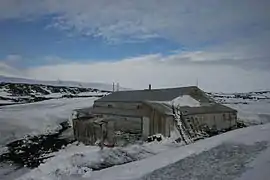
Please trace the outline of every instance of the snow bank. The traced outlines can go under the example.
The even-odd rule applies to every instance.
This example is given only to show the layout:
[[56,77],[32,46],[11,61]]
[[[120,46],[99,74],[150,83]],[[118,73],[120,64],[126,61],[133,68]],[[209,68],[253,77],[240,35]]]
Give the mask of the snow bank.
[[35,135],[42,134],[52,132],[59,129],[60,127],[59,123],[63,122],[68,120],[72,110],[79,108],[90,107],[97,98],[76,98],[72,99],[57,99],[29,104],[8,106],[4,107],[0,107],[0,146],[12,141],[19,139],[26,135]]
[[[188,157],[192,155],[199,154],[203,152],[208,151],[224,143],[231,143],[251,145],[255,143],[264,141],[268,142],[268,148],[269,150],[270,136],[270,124],[265,125],[257,126],[236,130],[196,142],[192,144],[175,149],[167,151],[151,157],[124,165],[117,166],[92,173],[91,179],[108,180],[120,180],[137,179],[156,170],[177,162]],[[267,158],[257,164],[263,165],[269,167],[267,164],[270,156],[267,157]],[[253,174],[258,175],[260,171],[257,167],[257,172],[253,172]],[[208,161],[207,157],[204,162]],[[223,163],[224,167],[227,163]],[[268,177],[270,175],[268,169]],[[194,159],[193,163],[197,161]],[[204,165],[202,163],[202,168]],[[264,152],[267,153],[268,151]],[[222,164],[221,168],[222,169]]]
[[16,166],[12,166],[9,164],[4,163],[0,163],[0,179],[3,180],[12,180],[17,178],[21,176],[21,175],[26,173],[29,172],[29,169],[25,168],[20,168]]
[[3,88],[4,89],[0,89],[0,95],[1,97],[5,97],[10,98],[10,93],[6,92],[7,90]]
[[13,104],[15,103],[10,100],[0,100],[0,106],[1,104],[4,105]]
[[46,163],[41,165],[37,168],[26,174],[18,179],[19,180],[41,179],[45,180],[50,179],[50,180],[59,179],[67,179],[72,177],[81,178],[85,177],[86,178],[91,176],[95,169],[100,169],[112,166],[119,164],[122,164],[142,159],[152,156],[170,149],[174,149],[177,147],[181,146],[181,144],[176,144],[172,143],[170,139],[166,139],[161,142],[154,142],[141,145],[133,145],[126,147],[121,148],[121,147],[109,149],[108,148],[101,151],[99,147],[79,145],[72,144],[68,148],[64,149],[59,152],[55,153],[55,157],[48,159]]
[[[165,179],[170,178],[170,170],[174,167],[175,163],[180,164],[173,173],[181,172],[187,174],[190,179],[197,177],[198,174],[207,175],[214,175],[218,177],[226,172],[228,177],[236,177],[236,171],[246,177],[246,173],[250,173],[255,177],[259,176],[261,169],[255,166],[264,167],[263,176],[269,177],[269,170],[265,171],[269,160],[270,144],[270,124],[266,125],[254,126],[236,130],[206,139],[198,141],[193,144],[179,147],[169,141],[157,142],[141,145],[135,145],[124,148],[105,149],[101,151],[96,147],[89,147],[81,145],[72,145],[65,149],[55,154],[56,156],[50,159],[44,164],[21,177],[17,180],[25,180],[40,179],[44,180],[79,179],[118,180],[139,179],[145,176],[145,179],[153,179],[167,175]],[[121,164],[121,162],[129,162],[130,160],[135,162],[133,162],[122,165],[115,166],[97,171],[93,171],[91,168],[106,164]],[[153,171],[158,171],[159,176],[150,177]],[[217,168],[225,171],[217,172]],[[251,161],[252,156],[256,161]],[[211,168],[211,163],[216,165]],[[182,167],[183,162],[180,160],[184,160],[184,164]],[[254,168],[250,170],[249,166]],[[207,172],[203,174],[205,169]],[[250,162],[251,164],[245,165]]]

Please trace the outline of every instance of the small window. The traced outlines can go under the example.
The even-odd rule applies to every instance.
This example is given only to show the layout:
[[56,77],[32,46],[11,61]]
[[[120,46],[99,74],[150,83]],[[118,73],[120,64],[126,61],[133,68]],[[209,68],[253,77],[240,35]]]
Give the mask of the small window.
[[110,104],[107,105],[109,106],[107,107],[112,108],[112,105]]
[[141,106],[139,105],[137,105],[137,109],[141,109]]

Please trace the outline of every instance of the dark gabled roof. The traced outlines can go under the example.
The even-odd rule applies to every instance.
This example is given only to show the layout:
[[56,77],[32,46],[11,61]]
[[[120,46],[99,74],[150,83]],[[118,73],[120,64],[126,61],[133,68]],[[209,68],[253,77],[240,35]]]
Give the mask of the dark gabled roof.
[[188,87],[171,88],[163,89],[156,89],[146,90],[122,91],[114,92],[96,101],[99,102],[134,102],[153,101],[170,101],[182,95],[189,95],[193,97],[195,99],[201,102],[207,102],[211,101],[209,97],[201,90],[197,87],[195,86],[192,86]]

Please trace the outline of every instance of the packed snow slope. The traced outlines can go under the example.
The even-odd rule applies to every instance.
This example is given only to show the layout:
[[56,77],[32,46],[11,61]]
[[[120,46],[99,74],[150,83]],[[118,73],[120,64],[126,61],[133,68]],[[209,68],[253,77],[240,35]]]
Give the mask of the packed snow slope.
[[[57,153],[56,156],[50,159],[44,164],[17,179],[20,180],[57,180],[72,179],[81,180],[85,179],[92,180],[138,180],[175,179],[188,180],[192,179],[205,180],[217,179],[234,180],[251,180],[255,179],[260,180],[266,180],[270,175],[269,167],[270,155],[270,124],[264,124],[236,130],[199,141],[189,145],[177,147],[178,146],[170,146],[168,142],[164,144],[163,142],[152,144],[140,146],[134,146],[123,148],[106,149],[100,152],[98,148],[72,145],[68,148]],[[104,163],[114,163],[116,166],[96,171],[92,171],[96,165]],[[122,161],[127,161],[127,158],[132,158],[136,161],[127,164],[117,165]]]

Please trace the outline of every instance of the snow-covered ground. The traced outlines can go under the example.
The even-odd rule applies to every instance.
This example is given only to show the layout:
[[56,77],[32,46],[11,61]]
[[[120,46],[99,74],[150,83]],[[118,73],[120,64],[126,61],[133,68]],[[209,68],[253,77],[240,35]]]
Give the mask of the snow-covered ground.
[[[44,164],[17,179],[20,180],[30,180],[34,179],[51,180],[67,179],[116,180],[141,179],[201,179],[205,180],[212,179],[251,179],[264,180],[270,176],[269,170],[270,150],[270,124],[266,124],[236,130],[206,139],[198,141],[193,144],[179,147],[172,146],[172,143],[159,143],[140,146],[132,146],[116,150],[116,149],[99,151],[99,148],[72,145],[68,148],[56,154],[56,156],[49,160]],[[100,163],[118,163],[122,161],[127,161],[127,158],[134,158],[134,160],[139,160],[127,164],[115,166],[97,171],[92,171],[91,168]]]
[[26,135],[30,135],[45,134],[59,129],[60,127],[59,123],[63,122],[68,120],[71,114],[72,110],[80,108],[90,107],[97,98],[74,98],[72,99],[56,99],[45,101],[27,104],[20,105],[4,106],[0,107],[0,147],[14,140],[19,139]]
[[247,125],[262,124],[266,123],[270,123],[270,100],[259,100],[261,101],[257,101],[251,102],[247,104],[224,104],[226,105],[233,108],[238,110],[238,116],[240,120],[244,121]]
[[79,145],[73,144],[66,148],[54,154],[56,156],[46,161],[46,163],[41,165],[37,168],[33,170],[19,179],[36,179],[36,177],[53,180],[56,179],[66,179],[78,177],[90,177],[92,173],[92,170],[105,168],[116,165],[135,161],[147,158],[168,150],[177,148],[183,145],[181,144],[177,144],[168,139],[161,142],[156,142],[132,145],[125,147],[121,147],[109,149],[110,148],[104,149],[101,152],[99,147]]
[[270,91],[262,91],[260,92],[236,93],[208,93],[214,100],[225,105],[233,108],[237,110],[238,112],[238,118],[244,122],[245,124],[250,125],[261,124],[270,122]]
[[0,163],[0,179],[3,180],[11,180],[16,179],[16,178],[21,176],[21,175],[26,173],[30,171],[30,169],[26,168],[20,168],[16,166],[12,166],[9,164]]
[[0,105],[7,105],[14,104],[14,102],[10,100],[0,100]]

